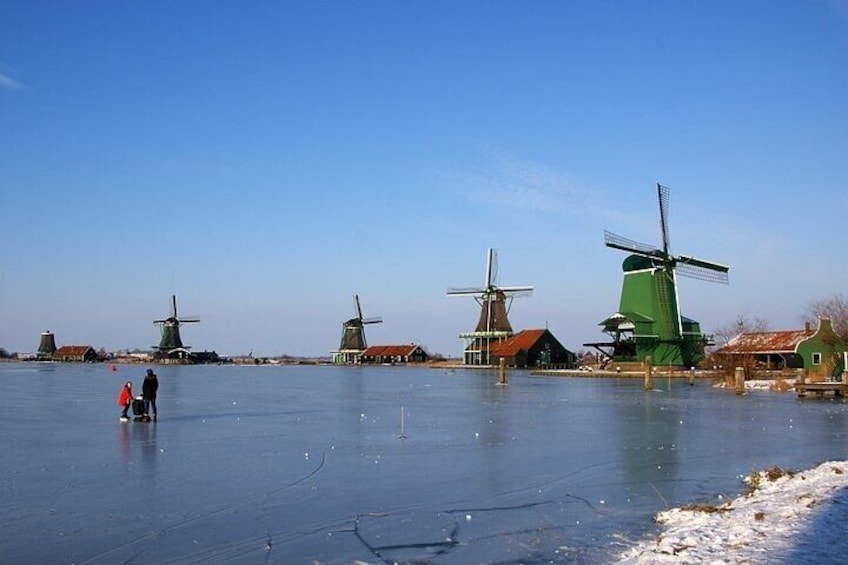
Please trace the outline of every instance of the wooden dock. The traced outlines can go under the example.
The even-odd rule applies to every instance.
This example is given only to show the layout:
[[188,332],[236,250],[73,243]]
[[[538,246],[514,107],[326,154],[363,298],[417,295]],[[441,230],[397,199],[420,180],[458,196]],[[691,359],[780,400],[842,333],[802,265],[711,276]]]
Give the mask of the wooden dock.
[[834,397],[843,397],[848,396],[848,383],[833,381],[825,381],[827,382],[797,383],[793,386],[799,397],[804,397],[810,394],[818,396],[823,396],[828,393],[832,392]]

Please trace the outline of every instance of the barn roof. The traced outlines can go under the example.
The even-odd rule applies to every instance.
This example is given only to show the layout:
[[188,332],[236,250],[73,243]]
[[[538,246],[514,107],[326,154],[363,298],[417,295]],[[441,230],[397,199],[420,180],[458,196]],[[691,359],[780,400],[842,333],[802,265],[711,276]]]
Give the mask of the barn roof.
[[405,344],[403,345],[379,345],[369,346],[361,355],[365,357],[372,357],[381,356],[385,357],[392,356],[402,356],[411,355],[419,346],[416,344]]
[[63,356],[81,356],[93,349],[90,345],[80,346],[74,346],[66,345],[68,346],[63,346],[55,350],[54,355]]
[[509,338],[505,340],[494,343],[490,346],[490,351],[492,355],[501,356],[513,356],[522,350],[528,351],[548,330],[544,329],[531,329],[527,330],[523,330]]
[[789,330],[787,331],[755,332],[739,334],[729,341],[727,345],[720,349],[720,353],[752,353],[756,354],[779,353],[794,353],[799,343],[813,335],[814,331],[810,330]]

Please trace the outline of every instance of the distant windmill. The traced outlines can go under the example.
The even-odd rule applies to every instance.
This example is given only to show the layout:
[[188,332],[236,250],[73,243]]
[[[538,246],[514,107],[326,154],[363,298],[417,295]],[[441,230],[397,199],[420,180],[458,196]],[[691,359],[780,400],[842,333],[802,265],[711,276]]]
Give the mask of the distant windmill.
[[480,287],[448,288],[447,296],[472,296],[482,308],[475,331],[459,334],[466,341],[465,356],[465,364],[474,365],[489,365],[489,347],[491,342],[505,339],[514,333],[509,321],[508,316],[514,297],[531,295],[533,286],[497,286],[498,261],[496,249],[488,248],[484,286]]
[[40,342],[37,353],[37,360],[50,360],[57,348],[55,342],[55,335],[49,331],[46,331],[41,334]]
[[693,366],[703,359],[708,338],[701,333],[700,323],[681,315],[676,274],[697,279],[727,284],[729,266],[684,255],[672,255],[669,244],[668,209],[669,191],[667,187],[657,184],[662,242],[662,248],[634,241],[605,230],[605,246],[631,253],[623,262],[624,278],[618,312],[601,323],[604,332],[613,337],[613,342],[604,344],[585,344],[600,348],[611,348],[614,362],[643,361],[650,356],[654,365]]
[[187,358],[190,347],[185,346],[181,339],[179,329],[180,325],[186,323],[196,323],[200,321],[198,317],[187,317],[179,318],[177,311],[177,304],[175,295],[171,296],[171,315],[166,318],[158,320],[154,320],[154,324],[159,325],[161,333],[161,339],[159,345],[155,347],[160,357],[170,357]]
[[376,317],[366,318],[363,316],[358,293],[354,297],[355,317],[343,322],[343,331],[339,350],[334,353],[334,362],[338,364],[348,364],[357,363],[360,355],[367,347],[364,328],[365,325],[382,323],[382,317]]

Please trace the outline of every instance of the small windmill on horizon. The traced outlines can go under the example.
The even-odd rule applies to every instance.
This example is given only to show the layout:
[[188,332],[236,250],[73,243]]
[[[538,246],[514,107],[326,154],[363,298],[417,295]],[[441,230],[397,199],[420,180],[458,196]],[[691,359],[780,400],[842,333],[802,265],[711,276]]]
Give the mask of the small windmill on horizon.
[[668,218],[669,188],[657,183],[657,192],[659,205],[662,248],[628,239],[608,231],[604,232],[605,246],[631,253],[622,264],[624,275],[619,310],[600,324],[604,332],[612,338],[612,342],[583,344],[594,347],[616,362],[643,362],[649,356],[654,365],[664,365],[690,367],[697,365],[704,357],[704,347],[709,344],[709,338],[702,333],[699,322],[681,315],[676,275],[724,284],[728,282],[729,266],[687,255],[674,255],[670,252]]
[[375,317],[365,318],[362,313],[362,310],[358,294],[354,294],[354,303],[355,317],[343,322],[343,331],[339,348],[338,350],[332,352],[334,364],[358,364],[361,353],[367,348],[367,342],[365,336],[364,326],[372,324],[382,323],[382,317]]
[[465,365],[489,365],[489,349],[491,344],[514,335],[508,316],[514,298],[518,296],[529,296],[533,291],[533,286],[497,286],[498,269],[497,252],[494,248],[488,248],[485,281],[483,287],[448,288],[447,296],[472,296],[482,309],[474,331],[460,334],[460,338],[465,341],[464,360]]
[[165,319],[154,320],[154,324],[160,326],[161,337],[159,345],[153,347],[156,352],[155,356],[160,359],[167,359],[183,361],[188,361],[190,358],[190,347],[184,345],[181,338],[179,329],[182,324],[189,323],[197,323],[201,321],[197,316],[185,317],[179,317],[177,311],[177,306],[176,295],[171,295],[171,315]]

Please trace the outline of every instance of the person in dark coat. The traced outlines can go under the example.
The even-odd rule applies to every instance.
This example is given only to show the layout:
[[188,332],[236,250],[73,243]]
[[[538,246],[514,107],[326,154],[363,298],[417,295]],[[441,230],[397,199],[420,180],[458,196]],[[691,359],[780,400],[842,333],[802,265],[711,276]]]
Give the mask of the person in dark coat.
[[157,376],[151,369],[147,369],[142,388],[142,396],[145,406],[145,412],[149,419],[152,407],[152,414],[154,421],[157,417],[157,409],[156,402],[158,387],[159,385]]

